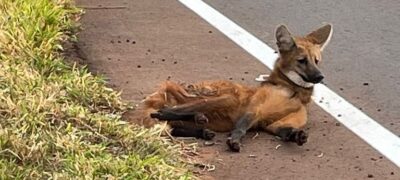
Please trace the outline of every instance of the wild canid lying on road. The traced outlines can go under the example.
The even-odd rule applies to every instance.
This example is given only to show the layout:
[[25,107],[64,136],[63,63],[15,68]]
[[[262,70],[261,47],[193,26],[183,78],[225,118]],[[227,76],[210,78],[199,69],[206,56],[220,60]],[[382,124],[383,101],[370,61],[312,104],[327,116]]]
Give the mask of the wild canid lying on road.
[[137,111],[141,115],[135,121],[148,126],[155,123],[155,119],[168,121],[173,136],[191,136],[210,140],[215,134],[211,131],[224,132],[231,132],[230,136],[226,142],[232,151],[240,151],[240,140],[246,134],[247,130],[254,128],[261,129],[280,137],[284,141],[294,142],[301,145],[307,141],[307,135],[301,128],[307,123],[307,116],[306,105],[310,102],[314,84],[319,83],[324,78],[318,67],[322,59],[321,53],[328,43],[332,34],[332,25],[328,24],[303,37],[293,37],[286,26],[282,25],[277,28],[275,34],[279,51],[279,57],[272,72],[266,81],[258,87],[249,87],[228,81],[206,81],[186,86],[167,81],[154,93],[146,98],[139,107]]

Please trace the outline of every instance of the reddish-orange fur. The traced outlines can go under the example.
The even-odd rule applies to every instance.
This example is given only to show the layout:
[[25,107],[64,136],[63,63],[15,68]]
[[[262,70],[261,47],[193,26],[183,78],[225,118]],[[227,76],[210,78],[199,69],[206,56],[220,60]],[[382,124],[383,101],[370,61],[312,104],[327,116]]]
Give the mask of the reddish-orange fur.
[[[325,26],[304,37],[293,38],[284,26],[279,27],[277,31],[277,37],[280,56],[273,71],[267,81],[262,83],[259,87],[249,87],[228,81],[206,81],[187,86],[167,81],[154,93],[146,98],[137,110],[141,116],[135,119],[136,122],[148,126],[153,125],[157,120],[150,118],[150,114],[166,107],[179,110],[189,107],[195,111],[204,113],[208,120],[204,127],[214,131],[223,132],[231,131],[241,125],[237,125],[240,118],[247,114],[250,120],[250,126],[245,128],[260,128],[266,131],[277,135],[282,128],[286,128],[300,129],[306,124],[307,118],[306,105],[310,102],[313,88],[300,86],[294,82],[285,73],[291,71],[307,76],[312,76],[319,73],[316,65],[321,59],[321,48],[326,44],[329,39],[331,31],[331,24],[329,27]],[[173,121],[168,123],[173,127],[176,126],[199,127],[203,126],[193,122]],[[306,58],[308,62],[304,67],[298,63],[301,58]]]

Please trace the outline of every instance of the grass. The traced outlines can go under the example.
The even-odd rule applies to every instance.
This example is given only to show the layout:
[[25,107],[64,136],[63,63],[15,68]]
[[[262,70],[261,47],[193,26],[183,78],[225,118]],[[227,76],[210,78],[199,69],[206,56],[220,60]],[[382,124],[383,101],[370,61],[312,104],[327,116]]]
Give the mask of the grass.
[[105,82],[102,78],[91,75],[85,68],[67,65],[61,54],[63,42],[76,39],[74,35],[77,28],[76,21],[79,17],[81,11],[72,5],[70,0],[0,0],[0,179],[189,179],[191,176],[181,158],[179,148],[168,140],[160,136],[162,128],[145,129],[140,127],[128,124],[120,119],[122,112],[127,108],[120,98],[120,94],[105,86]]

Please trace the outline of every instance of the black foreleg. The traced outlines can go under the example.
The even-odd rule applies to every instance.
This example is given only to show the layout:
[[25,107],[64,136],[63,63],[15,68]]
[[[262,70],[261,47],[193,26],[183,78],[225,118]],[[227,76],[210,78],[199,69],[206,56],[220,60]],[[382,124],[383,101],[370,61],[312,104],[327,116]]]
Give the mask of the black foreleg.
[[235,152],[239,152],[240,150],[240,142],[242,138],[246,133],[248,129],[250,129],[253,124],[253,117],[251,114],[247,113],[248,114],[243,115],[236,124],[235,127],[236,128],[232,131],[230,136],[227,141],[227,144],[231,150]]

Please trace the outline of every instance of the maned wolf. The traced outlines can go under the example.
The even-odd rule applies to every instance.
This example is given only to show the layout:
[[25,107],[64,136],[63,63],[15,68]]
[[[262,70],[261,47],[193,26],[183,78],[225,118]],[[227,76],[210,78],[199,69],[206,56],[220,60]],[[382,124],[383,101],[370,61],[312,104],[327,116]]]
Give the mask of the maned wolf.
[[191,136],[210,140],[215,134],[211,131],[224,132],[231,132],[227,144],[232,151],[240,152],[240,140],[245,135],[247,130],[254,128],[261,129],[278,136],[284,141],[294,142],[301,145],[307,142],[307,135],[301,128],[307,123],[307,116],[306,105],[310,102],[314,84],[321,82],[324,77],[318,67],[322,59],[321,53],[328,43],[332,34],[332,24],[327,24],[303,37],[293,37],[286,26],[280,25],[276,30],[275,34],[279,51],[279,57],[272,72],[266,81],[258,87],[248,87],[228,81],[206,81],[186,86],[168,81],[162,84],[158,90],[144,100],[136,112],[141,113],[141,117],[135,120],[141,124],[150,125],[156,123],[155,119],[168,121],[173,136]]

